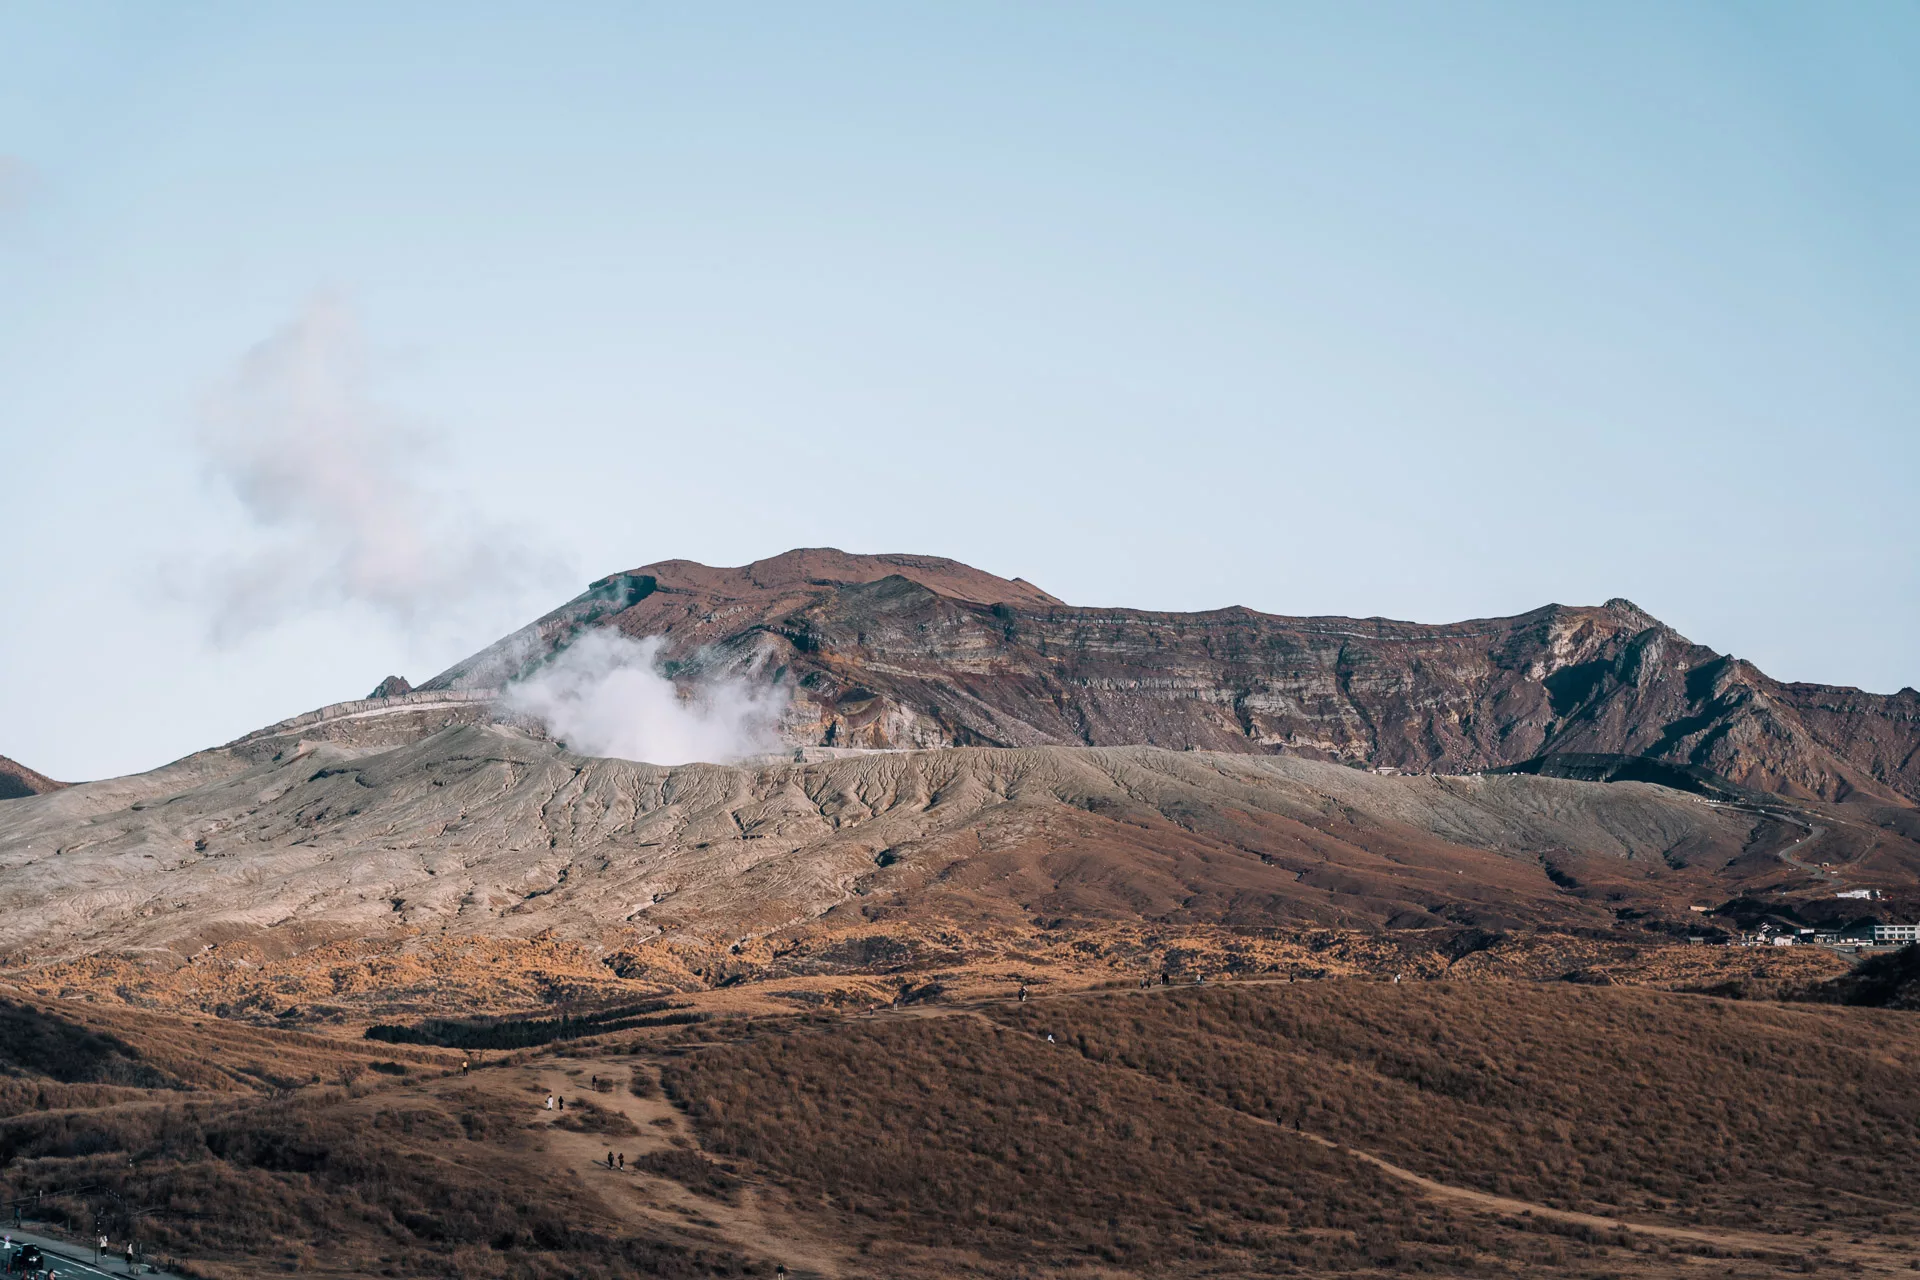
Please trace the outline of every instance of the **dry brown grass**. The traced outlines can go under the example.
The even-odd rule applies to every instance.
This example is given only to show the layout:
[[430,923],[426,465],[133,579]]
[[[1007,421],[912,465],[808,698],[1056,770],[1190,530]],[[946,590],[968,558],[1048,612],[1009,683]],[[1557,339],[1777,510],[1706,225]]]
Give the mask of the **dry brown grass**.
[[817,1034],[763,1036],[740,1046],[702,1051],[668,1065],[667,1088],[688,1110],[709,1150],[756,1164],[802,1203],[821,1205],[873,1254],[903,1244],[966,1256],[972,1269],[999,1276],[1101,1264],[1136,1274],[1278,1274],[1353,1270],[1491,1275],[1566,1261],[1562,1243],[1440,1214],[1372,1167],[1271,1126],[1247,1122],[1176,1089],[1013,1030],[962,1018],[845,1026]]
[[1741,1003],[1632,989],[1523,984],[1342,983],[1190,989],[1151,998],[1103,997],[998,1009],[993,1016],[1033,1037],[1051,1032],[1078,1057],[1168,1083],[1231,1109],[1314,1130],[1447,1181],[1562,1207],[1771,1231],[1835,1223],[1863,1229],[1920,1231],[1910,1192],[1911,1167],[1888,1154],[1920,1149],[1920,1022],[1904,1014]]
[[[526,1178],[521,1126],[504,1122],[496,1110],[448,1105],[418,1094],[381,1102],[319,1089],[311,1095],[244,1106],[211,1107],[189,1104],[48,1118],[18,1118],[0,1127],[1,1181],[10,1195],[48,1194],[43,1212],[84,1224],[120,1203],[149,1209],[138,1227],[150,1250],[170,1259],[249,1260],[259,1268],[336,1270],[401,1276],[578,1277],[749,1275],[761,1272],[723,1251],[626,1236],[592,1197],[568,1182]],[[77,1196],[62,1193],[80,1186],[97,1189]],[[127,1224],[105,1224],[118,1237]]]
[[[1645,1221],[1774,1234],[1760,1255],[1728,1259],[1741,1275],[1771,1274],[1860,1234],[1893,1241],[1920,1233],[1903,1167],[1885,1156],[1920,1143],[1920,1021],[1888,1011],[1726,1001],[1620,988],[1347,980],[1098,993],[961,1009],[935,1004],[875,1020],[816,1015],[629,1033],[617,1043],[574,1043],[461,1079],[431,1050],[373,1071],[365,1042],[73,1007],[43,1008],[4,1088],[65,1104],[0,1118],[0,1194],[46,1192],[52,1213],[151,1208],[140,1229],[152,1248],[216,1278],[280,1269],[325,1273],[534,1278],[765,1273],[783,1238],[845,1241],[858,1250],[847,1276],[1390,1274],[1668,1277],[1698,1269],[1671,1250],[1702,1247],[1438,1202],[1361,1160],[1288,1131],[1295,1124],[1455,1185]],[[633,1177],[578,1178],[596,1141],[560,1130],[621,1137]],[[624,1218],[607,1195],[668,1185],[688,1209]],[[275,1065],[337,1082],[279,1089],[253,1070]],[[556,1074],[572,1080],[564,1122],[536,1105]],[[150,1067],[177,1082],[153,1090],[109,1081]],[[190,1077],[226,1082],[225,1092],[180,1087]],[[28,1059],[74,1079],[27,1074]]]
[[[721,1249],[624,1235],[596,1200],[569,1183],[525,1177],[529,1138],[523,1122],[478,1090],[454,1088],[442,1097],[418,1085],[444,1076],[460,1056],[261,1029],[74,1005],[15,1005],[0,1009],[8,1033],[0,1045],[0,1197],[45,1197],[38,1210],[50,1221],[99,1226],[119,1239],[134,1226],[127,1211],[139,1209],[138,1231],[150,1250],[165,1258],[195,1260],[209,1275],[230,1266],[388,1274],[535,1278],[754,1274],[748,1262]],[[569,1106],[567,1120],[596,1132],[635,1132],[625,1117],[582,1099]],[[155,1088],[97,1082],[144,1079]]]

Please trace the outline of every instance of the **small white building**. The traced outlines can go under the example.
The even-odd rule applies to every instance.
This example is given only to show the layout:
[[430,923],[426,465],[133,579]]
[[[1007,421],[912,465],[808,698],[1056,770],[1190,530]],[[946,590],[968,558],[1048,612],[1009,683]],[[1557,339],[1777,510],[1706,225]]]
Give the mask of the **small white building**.
[[1874,926],[1874,944],[1912,943],[1920,941],[1920,924],[1888,924]]

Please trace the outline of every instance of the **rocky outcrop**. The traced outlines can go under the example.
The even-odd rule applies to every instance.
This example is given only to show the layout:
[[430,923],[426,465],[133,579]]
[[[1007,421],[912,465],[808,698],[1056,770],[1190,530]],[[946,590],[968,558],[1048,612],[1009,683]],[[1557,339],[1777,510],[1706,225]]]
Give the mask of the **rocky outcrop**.
[[53,780],[6,757],[0,755],[0,801],[44,794],[70,785]]
[[1519,616],[1432,626],[1377,618],[1279,617],[1237,607],[1193,614],[1070,607],[1021,579],[1002,579],[943,558],[903,555],[859,556],[813,548],[728,570],[671,560],[600,580],[584,595],[422,686],[424,690],[494,688],[535,666],[589,625],[666,638],[668,672],[683,680],[750,671],[792,690],[784,731],[791,744],[880,748],[951,746],[1123,745],[1296,755],[1417,773],[1467,773],[1565,753],[1639,756],[1707,771],[1745,788],[1813,799],[1920,802],[1920,693],[1890,695],[1775,681],[1748,664],[1693,643],[1623,598],[1593,608],[1550,605]]
[[357,749],[376,749],[412,743],[448,727],[490,722],[497,717],[493,690],[419,690],[333,704],[266,726],[228,744],[222,749],[245,759],[259,759],[301,750],[323,741]]

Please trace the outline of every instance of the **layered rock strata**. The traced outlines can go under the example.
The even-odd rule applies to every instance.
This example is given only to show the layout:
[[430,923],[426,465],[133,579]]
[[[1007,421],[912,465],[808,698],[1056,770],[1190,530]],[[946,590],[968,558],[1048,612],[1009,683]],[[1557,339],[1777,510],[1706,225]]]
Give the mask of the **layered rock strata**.
[[1595,607],[1549,605],[1518,616],[1431,626],[1376,618],[1282,617],[1237,607],[1192,614],[1067,606],[1038,588],[935,557],[801,550],[730,570],[671,560],[602,579],[578,599],[420,686],[425,691],[490,690],[535,667],[588,626],[610,626],[635,637],[664,636],[667,672],[688,683],[720,673],[751,673],[792,691],[783,731],[790,744],[891,749],[943,746],[1129,745],[1302,756],[1412,772],[1462,774],[1558,754],[1635,755],[1709,771],[1745,788],[1797,797],[1912,805],[1920,799],[1920,694],[1909,688],[1892,695],[1774,680],[1747,663],[1693,643],[1623,598]]

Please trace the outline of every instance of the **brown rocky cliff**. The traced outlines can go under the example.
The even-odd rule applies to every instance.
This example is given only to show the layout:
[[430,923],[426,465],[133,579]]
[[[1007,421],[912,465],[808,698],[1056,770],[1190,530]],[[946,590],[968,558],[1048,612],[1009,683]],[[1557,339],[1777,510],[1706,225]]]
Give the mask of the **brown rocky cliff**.
[[625,576],[650,576],[663,594],[707,600],[753,602],[812,595],[820,588],[859,586],[899,575],[947,598],[984,606],[1003,602],[1035,606],[1059,606],[1064,603],[1022,579],[1003,579],[946,558],[904,554],[852,555],[828,547],[795,550],[739,568],[715,568],[684,560],[667,561],[637,569]]
[[6,757],[0,755],[0,801],[47,793],[71,785],[53,780]]
[[1548,606],[1517,616],[1432,626],[1381,619],[1275,617],[1239,607],[1194,614],[1068,607],[1038,588],[931,556],[859,556],[816,548],[726,570],[672,560],[601,580],[586,595],[422,687],[469,688],[501,683],[587,625],[613,625],[633,636],[664,635],[671,669],[682,678],[753,668],[794,690],[785,732],[794,743],[870,747],[965,745],[1128,745],[1294,754],[1417,772],[1472,772],[1560,752],[1637,754],[1701,767],[1755,789],[1826,799],[1920,800],[1920,697],[1779,683],[1745,663],[1693,643],[1622,598],[1597,607]]

